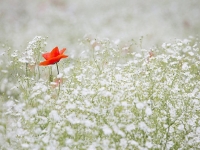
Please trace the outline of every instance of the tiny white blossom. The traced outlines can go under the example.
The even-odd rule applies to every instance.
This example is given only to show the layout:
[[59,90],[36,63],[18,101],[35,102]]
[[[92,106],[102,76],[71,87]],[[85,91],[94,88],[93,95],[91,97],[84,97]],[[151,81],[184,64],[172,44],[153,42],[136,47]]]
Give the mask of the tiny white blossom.
[[96,150],[96,148],[97,144],[94,142],[89,146],[88,150]]
[[197,127],[196,130],[196,134],[200,135],[200,127]]
[[141,122],[138,124],[140,129],[146,132],[147,130],[148,132],[149,128],[146,124],[145,122]]
[[139,109],[143,109],[144,108],[144,104],[140,102],[139,101],[136,105],[137,108]]
[[103,131],[105,135],[110,135],[112,132],[112,130],[106,125],[105,124],[102,128]]
[[135,129],[135,125],[133,123],[131,124],[130,124],[126,126],[126,130],[129,132]]
[[134,55],[136,56],[135,57],[141,58],[142,56],[142,55],[138,53]]
[[61,117],[59,116],[57,111],[56,110],[52,110],[49,115],[49,117],[53,119],[55,122],[56,120],[56,122],[61,120]]
[[96,41],[95,40],[91,40],[90,44],[93,45]]
[[25,143],[21,145],[23,148],[29,148],[29,144]]
[[72,144],[74,142],[73,139],[66,139],[65,144],[68,145]]
[[116,73],[115,78],[117,81],[121,81],[122,79],[122,75],[121,74],[117,74]]
[[98,46],[94,46],[96,47],[94,48],[96,51],[100,50],[100,46],[96,45]]
[[57,76],[57,78],[62,78],[63,77],[63,73],[59,73]]
[[16,57],[19,55],[17,53],[13,53],[12,55],[11,53],[11,57],[15,58]]
[[123,138],[121,139],[120,140],[120,145],[124,150],[127,146],[127,140]]
[[188,70],[189,68],[188,63],[186,62],[182,64],[182,70]]
[[75,67],[74,66],[70,66],[64,69],[65,76],[66,75],[68,75],[70,71],[71,70]]
[[152,143],[147,141],[145,144],[146,147],[148,148],[152,148],[153,144]]
[[74,129],[70,128],[72,127],[67,126],[66,128],[65,126],[66,131],[69,135],[73,136],[75,133]]
[[138,146],[139,145],[138,142],[134,141],[135,140],[131,140],[128,142],[132,145]]
[[121,104],[122,106],[127,107],[128,105],[129,104],[125,101],[124,100]]
[[180,42],[176,44],[179,46],[182,46],[184,44]]
[[66,109],[75,109],[76,108],[76,104],[74,103],[69,103],[67,104],[66,105]]
[[46,136],[42,139],[43,142],[47,144],[49,140],[49,136],[48,135]]
[[8,73],[8,70],[1,70],[2,73]]
[[181,124],[177,127],[179,131],[180,130],[183,131],[184,130],[184,126],[185,125]]
[[190,52],[187,53],[191,56],[194,56],[194,53],[190,51]]
[[84,123],[86,127],[93,127],[95,125],[94,122],[93,122],[89,120],[85,120]]
[[145,111],[146,115],[148,116],[152,115],[152,111],[151,108],[147,107]]
[[170,148],[174,145],[173,141],[169,141],[168,143],[167,141],[167,149],[172,149]]

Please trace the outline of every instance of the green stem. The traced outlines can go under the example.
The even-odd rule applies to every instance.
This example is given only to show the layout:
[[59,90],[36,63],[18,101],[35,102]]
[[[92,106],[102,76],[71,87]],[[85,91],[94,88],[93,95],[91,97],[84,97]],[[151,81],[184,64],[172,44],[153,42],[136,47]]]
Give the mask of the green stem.
[[[59,98],[60,88],[60,78],[58,81],[59,86],[58,95]],[[57,62],[56,65],[58,74],[59,76],[59,70]]]
[[59,75],[59,70],[57,62],[56,64],[57,70],[57,71]]
[[53,81],[52,68],[53,67],[49,68],[49,82],[53,82]]

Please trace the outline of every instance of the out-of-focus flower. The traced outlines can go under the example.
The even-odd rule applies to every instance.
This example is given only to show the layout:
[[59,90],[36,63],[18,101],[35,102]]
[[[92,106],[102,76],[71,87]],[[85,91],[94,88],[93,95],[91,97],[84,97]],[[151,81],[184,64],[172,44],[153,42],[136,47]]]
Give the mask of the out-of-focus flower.
[[51,82],[52,87],[55,88],[59,86],[59,84],[63,83],[63,79],[61,78],[57,78],[53,81],[55,82]]
[[66,51],[66,48],[63,48],[63,49],[59,51],[58,47],[56,47],[50,52],[48,52],[41,55],[45,58],[45,61],[42,62],[38,65],[43,66],[45,66],[54,64],[60,61],[60,59],[69,57],[63,53]]
[[147,58],[148,63],[150,59],[150,58],[154,57],[154,54],[152,50],[151,52],[150,50],[149,55]]

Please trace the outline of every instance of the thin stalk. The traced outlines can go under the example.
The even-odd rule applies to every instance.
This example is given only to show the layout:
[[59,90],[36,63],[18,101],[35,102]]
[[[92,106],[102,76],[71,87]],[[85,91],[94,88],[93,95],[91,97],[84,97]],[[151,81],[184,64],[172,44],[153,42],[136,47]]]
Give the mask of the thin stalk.
[[57,62],[56,64],[57,70],[57,71],[59,75],[59,70]]
[[[60,88],[60,79],[58,79],[59,88],[58,91],[58,96],[59,98]],[[58,74],[59,76],[59,70],[57,62],[56,65]]]
[[53,82],[52,67],[50,67],[49,70],[49,83]]

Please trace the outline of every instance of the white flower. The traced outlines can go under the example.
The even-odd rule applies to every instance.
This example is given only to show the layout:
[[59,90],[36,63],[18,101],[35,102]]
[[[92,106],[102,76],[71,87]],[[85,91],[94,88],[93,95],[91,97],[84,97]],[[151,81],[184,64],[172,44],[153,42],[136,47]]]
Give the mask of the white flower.
[[181,124],[177,127],[179,131],[180,130],[183,131],[184,130],[184,126],[185,125]]
[[56,122],[61,120],[61,117],[59,116],[57,111],[56,110],[52,110],[49,115],[49,117],[55,121]]
[[112,130],[106,125],[105,124],[102,128],[103,131],[105,135],[110,135],[112,132]]
[[145,144],[146,147],[148,148],[152,148],[153,144],[152,143],[147,141]]
[[63,77],[63,73],[59,73],[57,76],[57,78],[62,78]]
[[189,68],[188,63],[186,62],[182,64],[182,70],[188,70]]
[[127,146],[127,140],[123,138],[121,139],[120,140],[120,146],[123,147],[124,150]]
[[136,105],[137,108],[139,109],[143,109],[144,108],[144,104],[140,102],[139,101]]
[[150,129],[149,128],[146,124],[145,122],[140,122],[138,125],[140,129],[146,132]]
[[122,79],[122,75],[121,74],[117,74],[116,73],[115,78],[117,81],[121,81]]
[[129,132],[135,129],[135,125],[133,123],[131,124],[130,124],[126,126],[126,130]]
[[200,127],[197,127],[196,130],[196,134],[200,135]]
[[152,111],[151,108],[147,107],[145,111],[146,115],[148,116],[152,115]]
[[65,126],[66,131],[69,135],[73,136],[75,133],[73,129],[71,127],[67,126],[66,128]]

